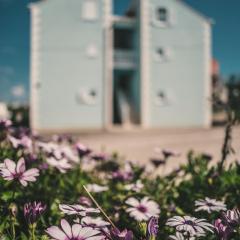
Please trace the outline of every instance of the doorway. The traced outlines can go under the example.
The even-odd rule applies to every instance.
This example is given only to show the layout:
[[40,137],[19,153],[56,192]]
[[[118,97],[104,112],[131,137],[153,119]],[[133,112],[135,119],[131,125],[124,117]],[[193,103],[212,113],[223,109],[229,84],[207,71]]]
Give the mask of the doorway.
[[137,80],[136,75],[134,71],[118,71],[114,71],[113,88],[113,116],[112,120],[114,125],[126,126],[137,125],[140,123],[140,103],[139,84]]

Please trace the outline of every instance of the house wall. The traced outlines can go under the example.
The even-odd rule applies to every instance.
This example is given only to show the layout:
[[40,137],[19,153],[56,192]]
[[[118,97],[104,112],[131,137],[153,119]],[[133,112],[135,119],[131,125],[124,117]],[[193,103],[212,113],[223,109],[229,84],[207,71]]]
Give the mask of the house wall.
[[[149,97],[148,106],[150,115],[149,126],[154,127],[174,127],[209,126],[211,118],[210,100],[210,73],[211,51],[211,27],[208,21],[199,15],[195,13],[187,7],[175,0],[151,0],[148,4],[149,25],[148,30],[150,42],[148,47],[150,75]],[[166,7],[170,15],[169,22],[166,26],[159,25],[154,15],[154,11],[159,7]],[[163,48],[166,53],[166,58],[161,60],[157,58],[156,49]],[[166,96],[164,98],[158,97],[158,94]]]
[[[53,0],[49,1],[43,1],[32,6],[32,24],[32,39],[32,97],[31,101],[32,113],[32,127],[37,130],[60,129],[99,128],[103,128],[103,95],[104,67],[104,17],[103,13],[104,7],[103,0],[97,0],[98,16],[96,20],[86,20],[82,18],[82,8],[84,0]],[[88,92],[96,93],[96,98],[91,98]],[[36,21],[36,15],[34,12],[38,12]]]

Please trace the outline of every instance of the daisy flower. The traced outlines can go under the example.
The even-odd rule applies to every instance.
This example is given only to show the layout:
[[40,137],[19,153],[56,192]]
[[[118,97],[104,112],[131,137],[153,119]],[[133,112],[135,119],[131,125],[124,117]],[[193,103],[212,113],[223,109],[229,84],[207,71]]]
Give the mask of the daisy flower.
[[223,221],[228,225],[234,227],[238,226],[240,223],[240,211],[236,208],[237,209],[229,210],[228,210],[222,214]]
[[4,179],[9,181],[14,180],[18,180],[23,186],[27,186],[28,184],[28,182],[34,182],[36,181],[36,177],[39,176],[39,171],[37,168],[33,168],[28,170],[26,170],[26,167],[24,158],[20,158],[17,164],[13,161],[9,159],[5,159],[3,163],[0,166],[0,174]]
[[28,136],[24,136],[20,139],[18,139],[12,136],[8,136],[8,138],[14,148],[22,147],[23,148],[29,149],[31,152],[32,148],[32,141]]
[[[185,236],[181,233],[180,232],[176,232],[176,235],[171,235],[170,234],[169,239],[174,240],[185,240],[186,239],[186,236]],[[191,240],[195,240],[197,238],[193,237],[191,237],[187,238],[187,239]]]
[[82,158],[88,155],[93,151],[84,145],[80,143],[76,143],[78,144],[75,144],[75,147],[77,151],[80,158]]
[[152,217],[148,220],[147,227],[147,233],[148,239],[153,239],[151,238],[157,237],[158,232],[159,228],[158,222],[158,218],[154,217]]
[[94,213],[98,213],[101,212],[97,209],[93,208],[88,208],[78,204],[70,205],[65,204],[61,204],[60,203],[59,208],[64,214],[71,215],[75,215],[86,216],[88,214]]
[[159,216],[160,212],[160,211],[159,207],[157,203],[151,200],[150,201],[148,197],[145,197],[141,200],[140,201],[135,198],[132,197],[126,200],[126,204],[127,204],[131,206],[125,210],[129,213],[129,215],[138,221],[146,221],[150,219],[150,217],[155,216],[155,217]]
[[31,224],[35,223],[38,219],[43,213],[46,209],[46,205],[45,205],[40,202],[34,202],[32,203],[26,203],[24,206],[24,216],[28,223]]
[[56,226],[52,226],[47,229],[46,232],[51,238],[53,240],[104,240],[104,238],[99,231],[90,227],[84,227],[79,224],[75,224],[72,226],[64,219],[62,219],[61,222],[61,228],[60,228]]
[[117,240],[133,240],[133,232],[131,231],[127,231],[129,230],[125,229],[122,231],[120,231],[120,230],[116,228],[112,228],[111,231],[111,235],[112,239]]
[[167,220],[166,226],[167,225],[168,226],[175,227],[177,231],[188,233],[191,235],[189,236],[195,236],[201,234],[205,234],[206,230],[207,231],[213,232],[211,228],[214,226],[209,223],[207,223],[205,219],[198,219],[194,217],[186,216],[181,217],[179,216],[175,216]]
[[3,130],[5,130],[12,126],[12,121],[7,119],[0,119],[0,131]]
[[122,181],[127,181],[132,179],[133,177],[133,171],[131,166],[130,163],[127,163],[125,164],[123,169],[119,169],[113,172],[112,175],[112,179]]
[[219,238],[219,239],[223,240],[227,240],[234,230],[233,228],[228,225],[225,225],[221,219],[217,219],[214,223],[215,231]]
[[226,210],[226,206],[224,202],[218,201],[215,199],[211,199],[207,197],[204,199],[202,199],[195,201],[195,206],[198,207],[194,210],[197,212],[198,211],[207,211],[209,213],[216,211],[217,212]]
[[84,226],[86,226],[94,228],[104,228],[109,226],[110,224],[110,223],[104,220],[100,217],[94,218],[88,216],[81,218],[81,224]]
[[137,182],[135,183],[125,185],[124,187],[127,191],[131,191],[129,190],[136,192],[140,192],[143,188],[144,186],[141,180],[137,180]]
[[59,160],[53,157],[48,157],[50,158],[46,158],[46,162],[51,166],[56,168],[62,173],[66,173],[68,169],[71,169],[72,167],[71,165],[66,158],[59,159]]

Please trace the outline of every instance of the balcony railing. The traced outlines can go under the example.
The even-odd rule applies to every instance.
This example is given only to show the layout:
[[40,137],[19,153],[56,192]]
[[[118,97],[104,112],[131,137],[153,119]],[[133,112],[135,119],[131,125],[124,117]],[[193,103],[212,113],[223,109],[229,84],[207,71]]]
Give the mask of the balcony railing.
[[133,69],[137,67],[137,63],[136,52],[135,52],[132,50],[125,50],[115,49],[114,52],[114,65],[115,69]]

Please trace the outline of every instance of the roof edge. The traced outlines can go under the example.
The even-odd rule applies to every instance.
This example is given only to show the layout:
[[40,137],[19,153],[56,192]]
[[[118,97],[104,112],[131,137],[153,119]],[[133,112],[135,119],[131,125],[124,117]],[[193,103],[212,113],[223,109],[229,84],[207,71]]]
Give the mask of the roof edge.
[[215,25],[215,23],[214,19],[211,18],[203,14],[199,11],[194,8],[183,0],[176,0],[174,1],[183,5],[183,6],[187,8],[194,13],[200,17],[204,20],[213,25],[214,23]]
[[28,8],[30,9],[34,7],[36,7],[48,1],[49,0],[39,0],[36,2],[32,2],[27,5]]

